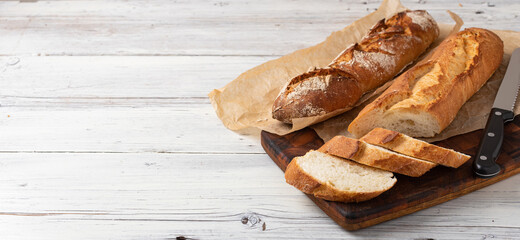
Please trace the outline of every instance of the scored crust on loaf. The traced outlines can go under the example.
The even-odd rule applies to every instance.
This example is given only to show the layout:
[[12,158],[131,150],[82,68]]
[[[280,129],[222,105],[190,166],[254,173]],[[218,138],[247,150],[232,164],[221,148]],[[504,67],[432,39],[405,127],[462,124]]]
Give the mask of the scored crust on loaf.
[[419,10],[411,11],[409,10],[398,13],[387,20],[383,19],[373,26],[367,35],[362,39],[360,43],[353,44],[346,49],[333,60],[329,67],[339,69],[349,73],[356,78],[363,92],[371,90],[381,85],[403,70],[406,66],[418,57],[437,37],[439,33],[439,29],[434,19],[425,10]]
[[417,177],[421,176],[432,168],[436,166],[437,164],[391,151],[381,147],[373,145],[354,139],[343,136],[336,136],[324,144],[318,151],[320,151],[332,155],[352,160],[365,165],[413,177]]
[[397,181],[391,172],[381,170],[363,165],[316,151],[311,150],[303,156],[294,158],[287,167],[285,174],[286,181],[305,193],[312,194],[317,197],[332,201],[351,202],[359,202],[371,199],[379,195],[393,186]]
[[484,29],[474,28],[469,28],[447,38],[426,58],[397,78],[391,86],[373,102],[367,105],[349,125],[348,130],[356,136],[360,137],[377,127],[389,129],[414,137],[431,137],[439,133],[451,123],[462,106],[470,97],[484,85],[501,63],[503,52],[503,44],[500,38],[492,32]]
[[[288,123],[292,123],[292,118],[299,118],[309,116],[317,116],[332,112],[337,109],[346,108],[345,102],[356,102],[363,94],[362,90],[353,77],[349,74],[340,70],[331,68],[323,68],[321,69],[314,69],[306,73],[300,75],[291,80],[289,84],[284,88],[276,100],[273,106],[273,118]],[[341,96],[341,101],[336,100]]]
[[399,153],[450,167],[457,168],[463,164],[471,158],[471,156],[456,151],[431,144],[405,135],[401,133],[381,128],[375,128],[359,140],[374,145],[380,146]]
[[315,116],[321,116],[332,112],[339,114],[351,109],[361,97],[365,93],[383,84],[394,77],[426,50],[429,46],[439,35],[439,30],[435,20],[424,10],[408,11],[398,13],[387,20],[383,19],[373,26],[361,41],[348,47],[342,52],[325,68],[314,68],[290,80],[281,90],[272,107],[272,117],[286,123],[292,123],[292,119]]

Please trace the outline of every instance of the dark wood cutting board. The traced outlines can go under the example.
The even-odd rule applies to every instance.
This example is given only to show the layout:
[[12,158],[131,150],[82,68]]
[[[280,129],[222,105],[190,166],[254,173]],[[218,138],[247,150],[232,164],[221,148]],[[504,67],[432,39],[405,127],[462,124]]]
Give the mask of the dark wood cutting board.
[[[520,121],[517,117],[513,122],[506,124],[505,129],[505,136],[502,151],[497,162],[502,166],[502,172],[494,178],[486,179],[477,178],[473,175],[472,168],[473,158],[459,168],[455,169],[441,166],[437,166],[421,177],[415,178],[397,174],[397,183],[392,189],[369,201],[358,203],[347,203],[327,201],[308,195],[322,210],[341,226],[348,230],[355,230],[373,225],[405,215],[445,202],[507,178],[520,172]],[[261,135],[262,146],[275,163],[284,171],[291,160],[295,157],[303,155],[309,150],[319,148],[324,142],[312,129],[308,128],[284,136],[280,136],[263,131]],[[477,150],[482,131],[480,130],[454,137],[435,143],[440,146],[450,148],[473,156]]]

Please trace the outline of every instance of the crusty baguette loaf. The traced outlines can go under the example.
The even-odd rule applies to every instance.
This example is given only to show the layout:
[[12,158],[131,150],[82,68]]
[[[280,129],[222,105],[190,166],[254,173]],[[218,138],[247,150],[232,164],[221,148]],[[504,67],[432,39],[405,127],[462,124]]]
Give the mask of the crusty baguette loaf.
[[440,44],[429,56],[397,78],[391,86],[373,102],[367,105],[351,123],[348,128],[349,132],[359,137],[378,127],[394,130],[413,137],[431,137],[439,133],[450,124],[463,104],[477,91],[484,85],[501,63],[503,52],[503,43],[497,35],[490,31],[477,28],[470,28],[449,37]]
[[339,114],[352,108],[363,94],[381,85],[391,79],[426,50],[431,43],[438,37],[439,29],[435,21],[425,10],[400,12],[387,20],[383,19],[376,24],[360,42],[350,46],[340,54],[327,68],[311,70],[290,80],[280,93],[274,103],[272,111],[273,118],[286,123],[291,123],[293,118],[299,118],[324,115],[329,113],[334,114]]
[[392,173],[362,165],[348,160],[339,158],[323,153],[316,151],[309,151],[305,156],[294,158],[287,167],[285,174],[286,181],[300,190],[308,194],[312,194],[317,197],[332,201],[351,202],[359,202],[371,199],[379,195],[393,186],[397,180]]
[[412,157],[393,152],[381,147],[365,143],[361,141],[343,136],[336,136],[324,144],[318,151],[339,157],[349,159],[365,165],[413,177],[419,177],[437,165],[437,164]]
[[399,153],[432,162],[446,166],[456,168],[460,166],[468,160],[470,159],[470,156],[465,154],[454,151],[454,150],[441,147],[407,136],[401,133],[381,128],[375,128],[366,135],[359,139],[364,142],[386,148]]
[[384,170],[402,174],[412,177],[419,177],[437,165],[437,164],[401,154],[399,153],[390,151],[384,148],[373,145],[354,139],[343,136],[335,136],[318,149],[318,151],[326,153],[335,156],[352,160],[365,165],[378,168]]

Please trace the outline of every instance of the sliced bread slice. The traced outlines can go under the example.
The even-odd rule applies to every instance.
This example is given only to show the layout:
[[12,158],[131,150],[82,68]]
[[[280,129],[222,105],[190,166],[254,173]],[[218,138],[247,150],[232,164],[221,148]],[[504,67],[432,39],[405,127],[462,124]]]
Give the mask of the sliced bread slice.
[[393,186],[397,180],[391,172],[381,170],[363,165],[344,159],[336,157],[317,151],[310,151],[303,156],[294,158],[287,167],[285,174],[286,181],[300,190],[308,194],[312,194],[317,197],[332,201],[351,202],[359,202],[371,199],[379,195]]
[[402,154],[414,157],[436,163],[446,166],[456,168],[460,166],[470,159],[471,156],[449,149],[441,147],[419,140],[398,132],[381,128],[375,128],[359,140],[371,144],[383,147]]
[[381,147],[373,145],[354,139],[343,136],[336,136],[323,145],[318,151],[330,154],[336,156],[352,160],[362,164],[401,174],[413,177],[419,177],[437,165],[437,164],[391,151]]

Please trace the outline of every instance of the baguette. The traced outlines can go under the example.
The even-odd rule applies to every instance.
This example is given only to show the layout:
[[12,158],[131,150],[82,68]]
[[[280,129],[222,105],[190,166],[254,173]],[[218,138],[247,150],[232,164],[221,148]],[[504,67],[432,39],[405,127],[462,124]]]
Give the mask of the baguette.
[[397,181],[391,172],[384,171],[366,166],[344,159],[339,158],[323,153],[316,151],[310,151],[303,156],[294,158],[287,167],[285,174],[286,181],[298,189],[308,194],[312,194],[316,197],[332,201],[351,202],[359,202],[371,199],[379,195],[393,186]]
[[292,119],[305,117],[320,116],[328,114],[336,115],[351,109],[361,97],[365,93],[376,88],[391,79],[426,50],[429,46],[439,35],[439,29],[435,21],[427,12],[422,10],[412,11],[408,10],[397,14],[387,20],[383,19],[378,22],[359,43],[352,45],[339,54],[327,68],[313,69],[290,80],[277,97],[272,108],[272,117],[286,123],[292,123]]
[[375,128],[366,135],[361,138],[360,141],[386,148],[399,153],[417,158],[450,167],[457,168],[470,159],[471,156],[431,144],[405,135],[401,133],[381,128]]
[[354,139],[343,136],[335,136],[318,149],[318,151],[326,153],[335,156],[351,160],[369,166],[413,177],[417,177],[421,176],[432,168],[436,166],[437,164],[390,151],[384,148],[376,146]]
[[447,38],[426,58],[397,78],[391,86],[373,102],[367,105],[349,125],[348,131],[359,137],[364,135],[376,127],[380,127],[400,132],[413,137],[431,137],[439,133],[451,123],[462,106],[470,97],[484,85],[501,63],[503,54],[503,43],[497,35],[488,30],[476,28],[469,28]]

